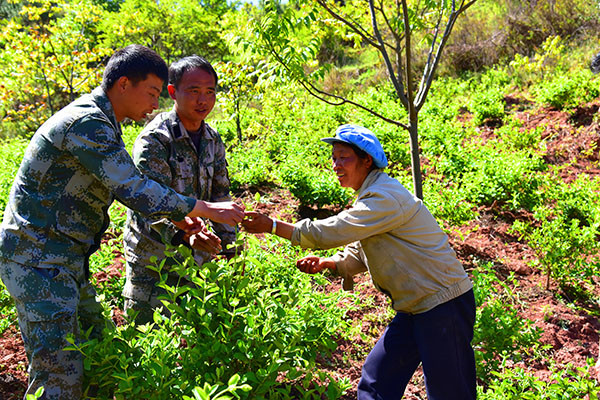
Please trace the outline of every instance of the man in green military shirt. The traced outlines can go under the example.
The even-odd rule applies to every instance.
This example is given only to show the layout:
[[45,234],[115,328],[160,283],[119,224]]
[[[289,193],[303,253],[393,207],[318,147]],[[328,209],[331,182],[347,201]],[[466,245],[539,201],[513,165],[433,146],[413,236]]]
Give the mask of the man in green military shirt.
[[[139,170],[152,179],[171,187],[181,194],[212,202],[230,201],[229,182],[226,160],[225,147],[218,133],[205,120],[215,105],[218,76],[211,64],[201,56],[193,55],[174,62],[169,68],[168,92],[175,102],[172,110],[158,115],[145,128],[137,138],[133,148],[133,159]],[[124,243],[126,263],[126,281],[124,291],[125,309],[137,311],[136,322],[141,323],[152,322],[152,312],[162,305],[158,297],[164,290],[157,288],[158,274],[146,266],[152,264],[151,257],[155,257],[159,260],[165,258],[165,243],[176,244],[183,243],[193,248],[194,258],[199,265],[209,261],[212,255],[223,249],[227,253],[227,245],[235,241],[235,227],[213,222],[212,227],[220,239],[220,244],[201,240],[194,244],[168,219],[156,219],[145,217],[139,212],[129,210],[124,236]],[[167,282],[176,283],[179,277],[172,272]],[[169,257],[166,264],[167,268],[176,260]]]
[[99,248],[101,238],[109,222],[107,210],[115,198],[128,207],[152,218],[169,218],[193,237],[192,242],[210,238],[210,233],[199,231],[199,216],[234,226],[243,218],[243,208],[231,202],[210,203],[183,195],[142,175],[127,152],[121,137],[120,122],[126,118],[139,120],[158,107],[158,98],[168,74],[167,66],[155,52],[143,46],[131,45],[116,52],[106,65],[101,87],[75,101],[54,115],[39,128],[32,138],[13,183],[0,232],[0,277],[14,300],[29,363],[29,395],[44,385],[44,399],[78,399],[85,395],[82,391],[83,362],[79,352],[61,350],[67,345],[66,336],[71,333],[79,335],[79,322],[84,330],[93,327],[97,335],[104,325],[100,306],[95,300],[95,291],[89,283],[89,256]]

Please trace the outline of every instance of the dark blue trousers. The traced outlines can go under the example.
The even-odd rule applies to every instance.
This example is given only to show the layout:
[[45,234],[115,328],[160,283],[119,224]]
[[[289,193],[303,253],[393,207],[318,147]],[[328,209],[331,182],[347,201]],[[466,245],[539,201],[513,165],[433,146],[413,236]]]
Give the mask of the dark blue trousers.
[[362,376],[358,386],[358,400],[398,400],[402,398],[406,387],[418,366],[422,362],[427,392],[428,400],[470,400],[476,398],[476,378],[474,354],[471,344],[475,319],[475,302],[472,290],[427,312],[414,315],[398,312],[368,356],[362,370]]

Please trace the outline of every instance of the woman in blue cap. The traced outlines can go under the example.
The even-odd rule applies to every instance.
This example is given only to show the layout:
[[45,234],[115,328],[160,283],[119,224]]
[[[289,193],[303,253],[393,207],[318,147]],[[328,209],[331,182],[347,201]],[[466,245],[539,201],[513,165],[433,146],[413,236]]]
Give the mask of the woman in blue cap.
[[368,271],[376,288],[390,297],[392,306],[397,313],[365,361],[357,391],[359,400],[374,399],[400,399],[415,370],[422,362],[428,398],[432,400],[463,400],[476,398],[475,362],[471,343],[475,318],[475,302],[471,282],[449,244],[448,239],[422,201],[413,195],[397,181],[381,171],[388,163],[382,147],[375,135],[366,128],[355,125],[343,125],[338,128],[334,137],[321,139],[332,145],[333,168],[341,185],[357,190],[357,198],[351,208],[327,219],[313,221],[306,219],[293,225],[255,212],[246,212],[246,219],[242,223],[247,231],[254,233],[270,232],[303,247],[324,249],[345,246],[344,250],[329,259],[310,255],[297,261],[298,268],[305,273],[316,273],[328,269],[341,275],[344,289],[349,290],[353,287],[352,275]]

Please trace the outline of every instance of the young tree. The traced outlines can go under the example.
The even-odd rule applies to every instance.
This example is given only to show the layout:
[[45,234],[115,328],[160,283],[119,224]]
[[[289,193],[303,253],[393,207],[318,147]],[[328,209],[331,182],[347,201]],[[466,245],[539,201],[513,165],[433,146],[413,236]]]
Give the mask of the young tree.
[[253,100],[260,101],[262,89],[257,83],[258,79],[257,72],[252,64],[240,63],[230,61],[226,63],[220,62],[214,65],[219,74],[219,103],[224,113],[230,116],[230,119],[234,120],[236,125],[236,131],[239,142],[243,144],[242,126],[242,122],[246,114],[248,106]]
[[58,5],[49,0],[25,2],[19,15],[6,22],[0,34],[0,89],[0,116],[2,120],[2,128],[0,132],[5,136],[28,136],[48,117],[99,83],[102,71],[101,64],[110,51],[96,46],[96,24],[100,20],[102,11],[90,1],[84,1]]
[[[256,42],[247,44],[261,52],[269,54],[279,64],[279,73],[299,83],[312,95],[332,105],[349,104],[362,109],[390,123],[406,129],[410,138],[414,193],[422,199],[422,179],[420,165],[418,130],[419,112],[424,104],[442,56],[443,49],[447,43],[457,17],[478,0],[300,0],[296,3],[284,6],[276,0],[267,0],[264,14],[256,20]],[[318,83],[331,66],[325,65],[311,69],[322,43],[318,34],[313,35],[308,46],[297,39],[297,32],[308,29],[314,32],[333,23],[337,24],[340,29],[346,29],[361,46],[370,46],[376,50],[392,84],[399,102],[408,112],[408,120],[403,122],[386,117],[383,113],[338,94],[323,89]],[[422,56],[415,51],[414,37],[425,38],[428,44],[427,49]]]
[[222,37],[224,16],[231,8],[225,0],[214,0],[202,2],[195,0],[124,0],[120,5],[120,11],[116,13],[108,13],[101,24],[103,32],[103,42],[106,47],[113,48],[119,48],[132,43],[142,44],[151,48],[161,55],[168,64],[182,57],[194,54],[198,54],[214,62],[221,60],[229,53]]

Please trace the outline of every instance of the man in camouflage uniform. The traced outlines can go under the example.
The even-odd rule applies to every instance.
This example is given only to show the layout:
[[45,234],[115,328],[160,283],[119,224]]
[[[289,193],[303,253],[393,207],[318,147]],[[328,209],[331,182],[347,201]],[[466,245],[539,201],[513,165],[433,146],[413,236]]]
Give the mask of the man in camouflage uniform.
[[[136,165],[145,175],[174,189],[181,194],[212,202],[231,201],[224,143],[219,134],[204,121],[214,107],[216,99],[217,74],[209,62],[203,58],[195,55],[177,61],[170,66],[168,92],[175,101],[173,110],[158,115],[139,135],[133,147],[133,158]],[[126,281],[123,294],[125,298],[125,309],[137,311],[136,322],[141,323],[151,322],[153,311],[162,305],[158,297],[165,290],[155,287],[159,277],[157,273],[145,266],[152,264],[151,257],[161,260],[165,257],[165,243],[178,244],[183,243],[193,248],[194,259],[200,265],[211,260],[211,253],[215,253],[222,247],[227,252],[227,244],[234,243],[236,230],[231,226],[217,223],[211,225],[222,242],[222,246],[212,247],[205,240],[198,243],[204,247],[190,245],[183,232],[166,219],[158,220],[146,217],[130,209],[124,235],[124,243],[126,263]],[[171,273],[166,283],[175,284],[178,280],[178,274]],[[172,257],[166,260],[167,268],[175,262]]]
[[[158,98],[168,72],[166,64],[155,52],[143,46],[132,45],[115,52],[106,66],[101,87],[73,102],[46,121],[32,137],[14,181],[0,231],[0,276],[15,302],[21,331],[29,361],[29,395],[44,385],[44,399],[76,400],[82,397],[83,360],[78,352],[61,350],[68,345],[66,335],[79,333],[79,322],[84,331],[93,326],[96,336],[105,324],[101,314],[101,306],[95,301],[95,290],[89,283],[88,257],[99,247],[101,237],[109,222],[107,210],[114,199],[148,216],[170,218],[176,221],[200,217],[215,218],[218,222],[237,224],[243,217],[243,209],[231,203],[211,204],[185,196],[144,176],[138,171],[124,146],[119,123],[126,118],[139,120],[158,107]],[[184,222],[177,222],[182,228],[187,226]]]

